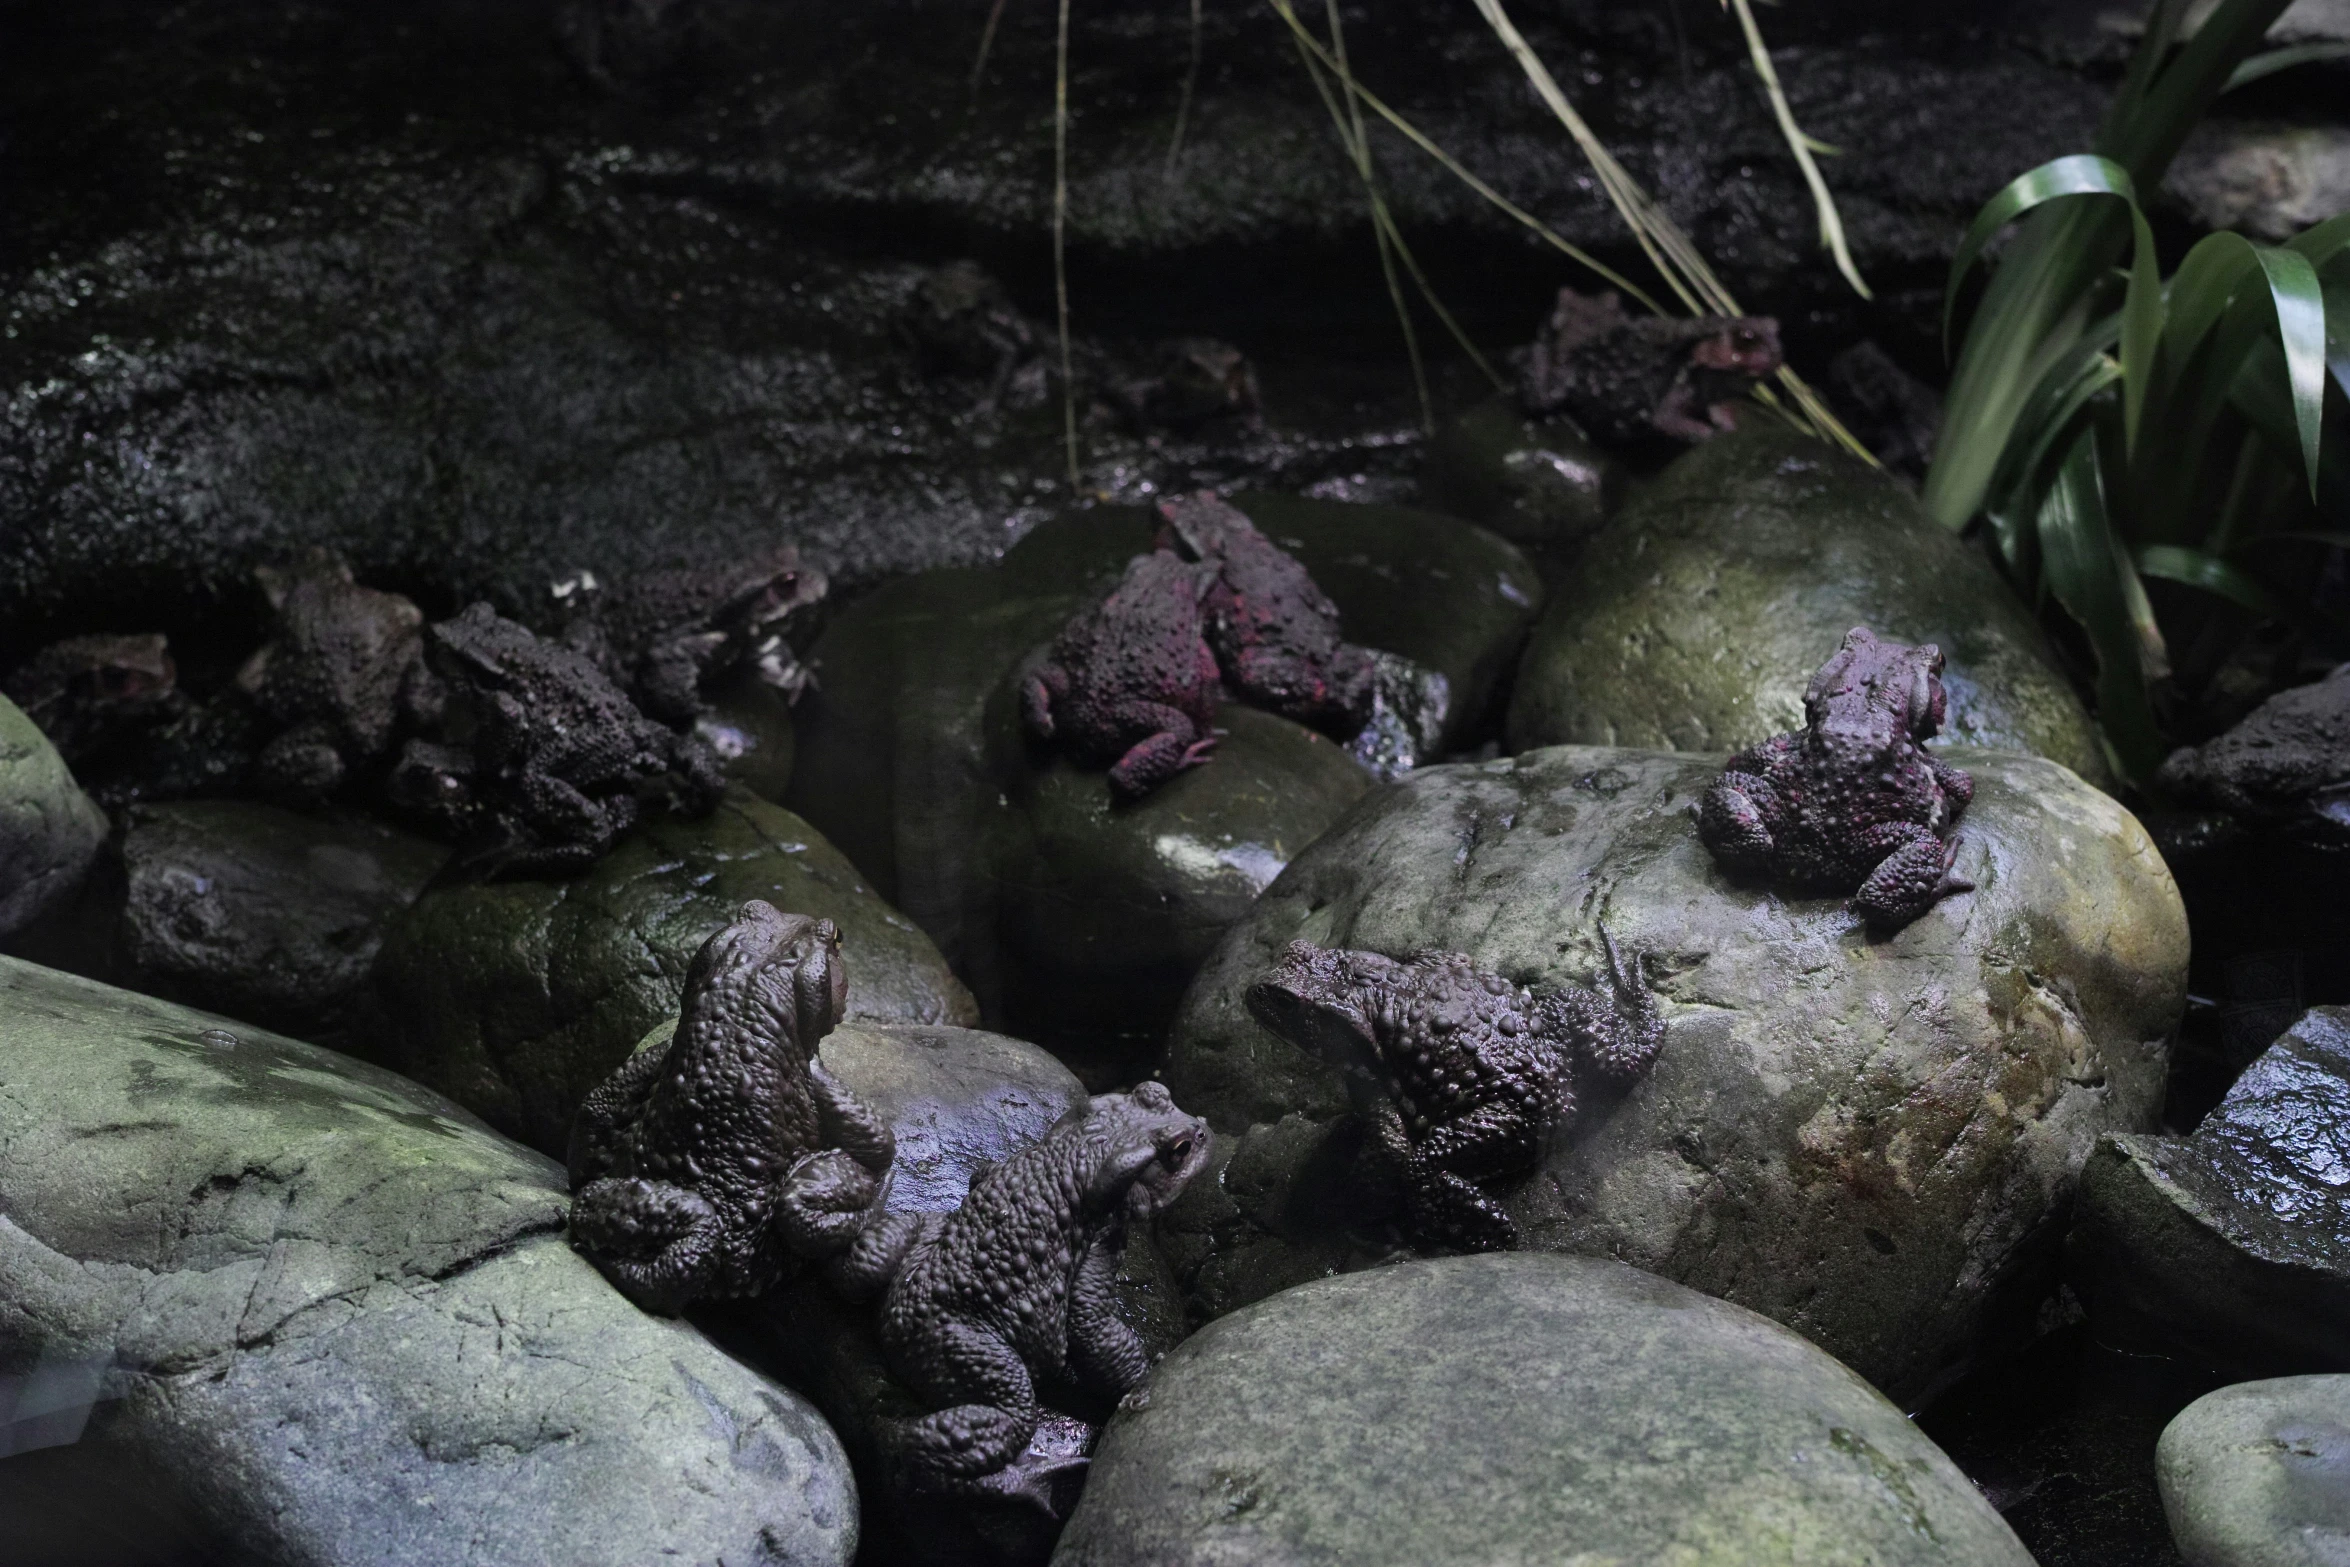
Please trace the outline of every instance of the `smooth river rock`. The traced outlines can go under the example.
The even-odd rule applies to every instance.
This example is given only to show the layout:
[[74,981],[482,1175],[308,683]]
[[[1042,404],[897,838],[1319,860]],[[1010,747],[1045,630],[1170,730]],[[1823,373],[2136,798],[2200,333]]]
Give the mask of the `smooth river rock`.
[[2237,1384],[2208,1394],[2180,1413],[2164,1431],[2157,1448],[2157,1476],[2175,1542],[2188,1567],[2336,1567],[2350,1559],[2350,1375],[2291,1377]]
[[1198,1180],[1162,1220],[1162,1238],[1199,1314],[1214,1316],[1304,1277],[1377,1258],[1395,1233],[1358,1176],[1361,1129],[1337,1074],[1254,1023],[1241,994],[1294,937],[1400,955],[1425,946],[1455,950],[1524,983],[1593,983],[1602,921],[1620,947],[1644,952],[1669,1025],[1661,1056],[1628,1094],[1593,1097],[1532,1178],[1504,1196],[1527,1248],[1614,1256],[1787,1323],[1904,1402],[1939,1386],[2045,1293],[2077,1172],[2100,1133],[2150,1128],[2163,1100],[2166,1044],[2183,1010],[2188,934],[2172,879],[2129,813],[2061,767],[2030,756],[1955,748],[1943,754],[1973,773],[1977,793],[1960,829],[1957,869],[1978,885],[1889,936],[1876,936],[1836,897],[1794,897],[1727,878],[1698,841],[1690,814],[1721,758],[1562,746],[1505,760],[1425,769],[1372,798],[1297,860],[1203,966],[1176,1023],[1164,1076],[1179,1101],[1230,1134],[1220,1180]]
[[1978,551],[1937,526],[1897,480],[1784,428],[1754,428],[1708,442],[1676,461],[1593,539],[1536,630],[1519,673],[1507,724],[1511,749],[1568,743],[1731,752],[1802,724],[1802,695],[1812,676],[1855,624],[1903,643],[1936,642],[1947,656],[1948,737],[1957,743],[2035,752],[2102,786],[2110,778],[2097,732],[2022,601]]
[[2113,1135],[2101,1140],[2084,1173],[2079,1214],[2068,1244],[2070,1278],[2103,1339],[2125,1347],[2176,1354],[2207,1364],[2253,1373],[2350,1371],[2350,1008],[2314,1008],[2252,1064],[2189,1138]]
[[691,1328],[638,1312],[564,1243],[565,1175],[553,1162],[495,1135],[450,1101],[380,1069],[212,1015],[0,958],[0,1384],[13,1408],[0,1451],[76,1440],[97,1482],[162,1486],[224,1559],[265,1565],[370,1562],[433,1567],[593,1561],[764,1562],[846,1567],[857,1545],[857,1494],[839,1443],[807,1403],[728,1358]]
[[96,805],[82,791],[52,744],[12,701],[0,696],[0,937],[21,929],[74,891],[105,838],[108,823]]
[[2031,1558],[1966,1477],[1883,1396],[1799,1336],[1761,1317],[1611,1261],[1532,1254],[1426,1260],[1305,1284],[1209,1325],[1174,1350],[1105,1430],[1083,1497],[1053,1557],[1054,1567],[1284,1567],[1300,1564],[1506,1563],[1545,1567],[1621,1562],[1697,1567],[2026,1567]]
[[651,816],[577,879],[449,885],[427,893],[390,924],[370,982],[374,1024],[365,1041],[370,1055],[463,1103],[493,1126],[551,1155],[562,1155],[576,1104],[679,1004],[686,966],[697,949],[749,899],[764,899],[783,911],[829,918],[839,926],[850,983],[847,1015],[866,1020],[963,1024],[977,1021],[975,1004],[926,936],[880,899],[842,855],[797,815],[737,790],[706,819]]

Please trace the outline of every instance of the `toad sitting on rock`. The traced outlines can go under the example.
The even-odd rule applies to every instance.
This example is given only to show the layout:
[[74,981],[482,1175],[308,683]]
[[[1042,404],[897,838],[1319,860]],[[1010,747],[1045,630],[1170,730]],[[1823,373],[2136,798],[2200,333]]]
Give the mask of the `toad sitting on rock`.
[[615,590],[605,591],[591,573],[581,572],[556,585],[554,595],[570,613],[559,640],[591,658],[649,717],[687,731],[709,707],[703,688],[746,664],[788,696],[795,696],[808,679],[782,639],[782,627],[796,611],[821,599],[828,585],[822,572],[801,563],[796,547],[784,545],[743,562],[705,570],[675,570],[636,574]]
[[1143,1343],[1113,1310],[1114,1280],[1130,1223],[1145,1223],[1175,1199],[1206,1161],[1211,1136],[1206,1122],[1179,1110],[1163,1085],[1148,1081],[1128,1093],[1096,1096],[1087,1110],[978,1175],[964,1203],[912,1246],[883,1298],[878,1328],[891,1370],[935,1412],[889,1424],[884,1440],[893,1463],[915,1489],[959,1496],[1019,1500],[1052,1513],[1050,1477],[1085,1460],[1081,1457],[1040,1457],[1027,1451],[1040,1423],[1038,1380],[1072,1381],[1110,1398],[1124,1397],[1149,1370]]
[[1854,628],[1812,681],[1805,695],[1806,728],[1774,737],[1734,757],[1699,805],[1698,835],[1717,860],[1732,870],[1767,875],[1801,891],[1852,893],[1852,907],[1881,929],[1898,928],[1921,916],[1944,896],[1971,890],[1973,884],[1951,874],[1957,840],[1944,838],[1972,798],[1973,778],[1921,748],[1944,721],[1943,655],[1933,643],[1914,647],[1880,640],[1865,628]]
[[688,969],[680,1017],[670,1040],[640,1050],[582,1102],[568,1148],[573,1242],[629,1297],[647,1310],[673,1315],[694,1299],[759,1294],[806,1260],[823,1260],[833,1283],[852,1297],[875,1289],[912,1239],[912,1221],[889,1219],[881,1208],[896,1141],[886,1122],[825,1070],[815,1051],[845,1007],[847,981],[835,925],[753,901],[701,947]]
[[1134,557],[1116,588],[1102,602],[1078,613],[1060,634],[1047,657],[1021,684],[1025,727],[1039,739],[1061,742],[1081,764],[1108,766],[1111,791],[1119,800],[1136,800],[1181,771],[1204,762],[1215,745],[1212,722],[1218,695],[1218,665],[1203,636],[1201,604],[1207,577],[1199,567],[1163,552]]
[[1736,402],[1758,382],[1776,374],[1783,364],[1776,320],[1766,317],[1631,317],[1614,291],[1590,297],[1562,287],[1552,314],[1527,355],[1521,381],[1521,403],[1530,416],[1564,413],[1602,444],[1619,445],[1656,432],[1691,444],[1736,426]]
[[1584,1073],[1621,1086],[1644,1074],[1665,1042],[1664,1023],[1637,954],[1628,969],[1602,930],[1611,1000],[1577,986],[1535,993],[1452,952],[1424,951],[1401,961],[1367,951],[1328,949],[1303,940],[1291,942],[1278,966],[1249,986],[1244,1001],[1258,1023],[1343,1071],[1371,1102],[1376,1144],[1402,1175],[1412,1230],[1419,1243],[1475,1252],[1515,1249],[1516,1222],[1485,1188],[1532,1173],[1551,1134],[1571,1121],[1577,1107],[1576,1083]]

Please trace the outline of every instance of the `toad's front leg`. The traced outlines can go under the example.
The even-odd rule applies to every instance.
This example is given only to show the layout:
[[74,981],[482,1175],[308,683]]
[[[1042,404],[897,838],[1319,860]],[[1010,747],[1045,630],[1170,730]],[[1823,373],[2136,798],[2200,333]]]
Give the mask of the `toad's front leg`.
[[644,1310],[672,1316],[709,1287],[718,1273],[722,1223],[715,1209],[696,1192],[665,1182],[628,1177],[593,1180],[574,1196],[570,1218],[572,1241],[620,1290]]
[[1539,1137],[1522,1107],[1514,1103],[1484,1104],[1449,1122],[1434,1127],[1413,1147],[1409,1194],[1414,1225],[1425,1238],[1466,1251],[1514,1250],[1519,1242],[1515,1221],[1485,1188],[1486,1183],[1528,1173],[1539,1157]]
[[1729,769],[1707,789],[1699,807],[1698,828],[1700,840],[1721,863],[1734,871],[1761,872],[1770,869],[1776,846],[1770,824],[1781,817],[1781,802],[1775,788],[1761,776]]

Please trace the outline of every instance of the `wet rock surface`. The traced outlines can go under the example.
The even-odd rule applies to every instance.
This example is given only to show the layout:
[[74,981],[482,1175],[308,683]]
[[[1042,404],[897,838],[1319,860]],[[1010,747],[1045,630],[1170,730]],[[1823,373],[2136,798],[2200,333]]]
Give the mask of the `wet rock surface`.
[[16,943],[17,954],[142,992],[217,1010],[275,1029],[331,1044],[346,1032],[348,1008],[363,990],[387,922],[419,896],[447,857],[447,848],[355,812],[299,812],[259,802],[218,800],[132,806],[77,903]]
[[806,1403],[727,1358],[691,1329],[643,1316],[563,1243],[564,1181],[558,1166],[491,1133],[454,1104],[382,1070],[214,1016],[0,958],[0,1200],[0,1365],[45,1387],[45,1415],[18,1403],[10,1445],[73,1441],[101,1474],[148,1475],[205,1546],[237,1561],[499,1562],[655,1557],[846,1564],[855,1549],[857,1496],[838,1442]]
[[1300,1286],[1207,1326],[1175,1350],[1105,1432],[1085,1494],[1052,1560],[1063,1567],[1158,1563],[1581,1561],[2026,1564],[2031,1558],[1958,1469],[1876,1391],[1786,1328],[1612,1261],[1520,1255],[1420,1261]]
[[1533,636],[1512,699],[1507,735],[1512,748],[1567,743],[1735,750],[1801,725],[1803,687],[1849,629],[1860,624],[1895,642],[1938,644],[1946,656],[1950,740],[2043,754],[2100,786],[2109,779],[2094,728],[2029,613],[1979,553],[1935,525],[1895,481],[1821,445],[1783,430],[1758,429],[1716,439],[1676,462],[1594,538]]
[[2157,1457],[2161,1493],[2181,1556],[2190,1567],[2318,1567],[2350,1556],[2350,1376],[2303,1376],[2237,1384],[2208,1394],[2182,1412],[2163,1433]]
[[107,822],[97,806],[82,792],[53,745],[13,702],[0,696],[0,937],[16,932],[74,893],[104,839]]
[[[548,6],[402,11],[213,0],[165,16],[125,3],[15,9],[7,74],[12,243],[0,379],[11,391],[0,519],[36,546],[10,556],[0,599],[28,648],[71,620],[222,597],[264,558],[318,542],[440,615],[479,595],[519,611],[558,575],[734,558],[787,536],[847,578],[989,556],[1061,492],[1057,411],[991,399],[983,376],[936,382],[900,331],[927,267],[977,254],[1030,318],[1049,320],[1051,18],[1009,14],[975,101],[969,84],[982,16],[950,19],[909,0],[847,12],[723,1],[643,12],[642,73],[560,45]],[[1071,207],[1079,330],[1138,345],[1205,332],[1235,339],[1259,364],[1268,430],[1221,441],[1090,429],[1087,483],[1116,491],[1143,479],[1391,486],[1407,475],[1415,418],[1355,179],[1276,21],[1256,7],[1211,5],[1185,146],[1169,173],[1168,138],[1190,43],[1184,14],[1078,18]],[[1856,251],[1890,310],[1923,321],[1953,234],[2012,173],[2086,142],[2102,99],[2039,20],[1829,6],[1773,27],[1803,125],[1847,150],[1833,172]],[[1587,5],[1527,23],[1552,57],[1586,61],[1585,111],[1760,309],[1853,308],[1817,258],[1808,204],[1727,19]],[[1621,255],[1620,226],[1506,56],[1472,16],[1410,7],[1366,17],[1351,32],[1358,70],[1426,130],[1578,242]],[[1561,262],[1379,128],[1390,202],[1445,293],[1488,341],[1521,341],[1559,283]]]
[[1503,394],[1476,405],[1443,425],[1432,440],[1420,482],[1430,503],[1489,528],[1549,564],[1598,531],[1621,505],[1629,482],[1624,467],[1566,420],[1529,420],[1512,396]]
[[392,922],[370,979],[375,1022],[363,1041],[370,1055],[440,1090],[503,1130],[552,1155],[563,1152],[575,1107],[677,1003],[690,957],[751,898],[837,923],[850,979],[847,1016],[873,1021],[976,1022],[972,1000],[922,932],[880,900],[836,849],[791,812],[736,791],[699,823],[659,817],[642,823],[593,869],[577,879],[446,886],[430,892]]
[[2068,1275],[2106,1341],[2251,1373],[2350,1370],[2350,1200],[2350,1010],[2314,1008],[2252,1064],[2189,1138],[2115,1135],[2102,1139],[2084,1171],[2080,1209],[2069,1244]]
[[2187,935],[2175,890],[2141,829],[2107,797],[2038,758],[1957,748],[1941,753],[1977,778],[1957,864],[1976,884],[1891,937],[1874,938],[1839,899],[1787,897],[1725,878],[1698,841],[1689,810],[1720,768],[1720,758],[1564,746],[1498,762],[1427,769],[1392,787],[1301,856],[1204,965],[1175,1024],[1164,1075],[1179,1101],[1235,1136],[1220,1180],[1203,1179],[1162,1221],[1162,1240],[1198,1311],[1213,1317],[1296,1280],[1392,1251],[1393,1214],[1359,1178],[1361,1137],[1337,1075],[1251,1020],[1242,996],[1293,938],[1400,955],[1425,946],[1457,951],[1523,985],[1595,984],[1601,920],[1621,950],[1644,952],[1669,1037],[1648,1074],[1620,1098],[1594,1097],[1532,1178],[1501,1197],[1528,1248],[1612,1255],[1787,1322],[1898,1398],[1919,1397],[2017,1324],[2050,1282],[2055,1225],[2098,1133],[2151,1127],[2162,1101],[2165,1045],[2183,1006]]

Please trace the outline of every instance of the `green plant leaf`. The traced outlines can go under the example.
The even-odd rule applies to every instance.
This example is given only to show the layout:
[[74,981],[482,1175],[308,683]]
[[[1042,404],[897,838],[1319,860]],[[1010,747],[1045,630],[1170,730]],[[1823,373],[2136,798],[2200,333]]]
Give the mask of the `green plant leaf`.
[[2162,759],[2163,746],[2149,696],[2150,679],[2167,671],[2167,654],[2134,565],[2114,537],[2106,507],[2093,436],[2084,431],[2066,456],[2041,506],[2037,522],[2048,588],[2087,635],[2098,662],[2096,689],[2099,721],[2120,773],[2131,781],[2147,777]]
[[2152,24],[2133,61],[2125,91],[2116,97],[2099,132],[2093,149],[2123,164],[2142,185],[2156,185],[2182,143],[2241,63],[2258,50],[2271,25],[2283,14],[2291,0],[2222,0],[2202,18],[2185,45],[2172,55],[2167,48],[2183,12],[2165,3],[2155,21],[2169,21],[2170,32]]
[[2275,73],[2304,64],[2350,58],[2350,42],[2323,42],[2284,47],[2250,57],[2237,66],[2220,89],[2222,93],[2230,92]]
[[2175,546],[2155,545],[2141,548],[2136,555],[2136,565],[2141,574],[2194,586],[2227,599],[2259,615],[2278,620],[2297,621],[2296,613],[2248,573],[2216,556],[2197,550]]
[[1954,256],[1945,289],[1943,333],[1947,353],[1959,289],[1989,242],[2002,228],[2032,209],[2062,198],[2081,195],[2118,196],[2135,207],[2134,186],[2127,171],[2114,161],[2092,154],[2076,154],[2052,160],[2016,178],[1982,206]]

